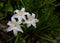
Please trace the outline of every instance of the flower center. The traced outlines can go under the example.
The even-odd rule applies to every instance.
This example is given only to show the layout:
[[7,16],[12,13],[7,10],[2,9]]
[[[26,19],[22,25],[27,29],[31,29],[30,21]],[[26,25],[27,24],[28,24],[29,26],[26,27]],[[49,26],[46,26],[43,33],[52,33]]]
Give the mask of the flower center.
[[22,16],[24,14],[20,13],[19,16]]
[[32,22],[32,18],[30,18],[30,22]]
[[16,27],[18,25],[14,24],[13,23],[13,27]]

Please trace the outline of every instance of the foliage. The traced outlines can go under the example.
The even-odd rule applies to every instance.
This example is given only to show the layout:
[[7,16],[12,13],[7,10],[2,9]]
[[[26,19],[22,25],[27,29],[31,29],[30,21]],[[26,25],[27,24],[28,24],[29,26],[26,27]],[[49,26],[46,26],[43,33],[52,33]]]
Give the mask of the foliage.
[[[0,29],[1,27],[0,31],[1,31],[0,33],[2,38],[1,38],[3,41],[3,43],[39,43],[37,42],[42,43],[57,43],[57,41],[56,37],[60,37],[59,33],[60,35],[60,16],[59,18],[60,14],[60,10],[59,12],[56,8],[60,5],[59,2],[58,4],[56,0],[4,0],[6,1],[2,0],[0,2],[0,22],[1,26]],[[27,28],[26,25],[22,26],[22,27],[24,31],[24,33],[23,34],[19,32],[17,36],[15,37],[12,33],[12,32],[7,33],[4,31],[2,31],[8,27],[7,26],[6,24],[9,19],[10,21],[11,16],[14,14],[14,10],[17,9],[23,8],[22,7],[26,8],[26,11],[29,11],[31,14],[32,12],[36,14],[36,18],[40,19],[39,20],[39,21],[36,26],[38,27],[36,28],[33,27]],[[4,27],[5,25],[5,28]]]

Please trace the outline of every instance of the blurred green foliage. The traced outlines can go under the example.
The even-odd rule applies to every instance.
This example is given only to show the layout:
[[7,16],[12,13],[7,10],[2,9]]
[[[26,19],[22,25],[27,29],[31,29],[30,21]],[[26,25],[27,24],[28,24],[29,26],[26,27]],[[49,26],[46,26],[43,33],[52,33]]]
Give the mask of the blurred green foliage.
[[[8,22],[8,20],[10,20],[11,16],[14,15],[14,10],[16,10],[16,9],[21,9],[23,6],[26,10],[27,11],[30,12],[31,14],[32,12],[36,14],[36,18],[38,18],[39,19],[39,21],[36,26],[37,26],[37,28],[32,27],[28,28],[24,25],[23,30],[24,30],[24,33],[22,34],[22,33],[18,33],[17,37],[12,36],[15,38],[11,39],[6,37],[7,40],[6,39],[4,43],[38,43],[39,42],[39,43],[57,43],[57,40],[56,37],[60,37],[60,11],[58,11],[56,8],[56,7],[60,6],[60,3],[57,3],[57,0],[5,0],[5,1],[2,0],[0,1],[0,24],[7,26],[6,24]],[[8,42],[7,40],[9,40]],[[13,40],[12,42],[11,40]],[[17,39],[15,40],[15,39]],[[57,11],[56,10],[57,10]],[[9,33],[10,34],[10,33]],[[11,37],[11,36],[10,36]],[[14,39],[14,40],[13,39]]]

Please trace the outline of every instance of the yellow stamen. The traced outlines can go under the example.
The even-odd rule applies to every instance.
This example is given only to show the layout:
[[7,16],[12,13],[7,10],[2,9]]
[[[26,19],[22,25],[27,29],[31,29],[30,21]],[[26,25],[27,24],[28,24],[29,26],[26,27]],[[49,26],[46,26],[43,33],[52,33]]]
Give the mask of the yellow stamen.
[[30,18],[30,23],[32,20],[32,18]]
[[19,16],[22,16],[22,13],[20,13]]
[[18,25],[14,24],[13,23],[13,27],[16,27]]

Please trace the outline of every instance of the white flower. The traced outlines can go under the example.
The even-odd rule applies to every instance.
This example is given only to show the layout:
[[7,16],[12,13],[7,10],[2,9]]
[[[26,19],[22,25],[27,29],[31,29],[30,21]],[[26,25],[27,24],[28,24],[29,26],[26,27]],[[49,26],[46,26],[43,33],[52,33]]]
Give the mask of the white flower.
[[22,19],[26,20],[25,14],[26,15],[28,15],[28,12],[25,12],[25,8],[20,9],[22,10],[15,10],[14,13],[17,13],[13,15],[12,18],[18,18],[18,21],[21,22],[22,22]]
[[28,28],[29,27],[31,26],[31,25],[35,27],[36,29],[36,22],[40,21],[37,19],[35,19],[35,14],[33,12],[31,16],[30,14],[26,17],[28,17],[28,21],[27,19],[24,23],[26,23]]
[[12,19],[12,20],[8,22],[9,28],[8,26],[7,32],[10,31],[14,30],[13,31],[14,35],[16,36],[18,31],[22,32],[23,34],[23,31],[20,26],[18,22],[15,21],[15,19]]

